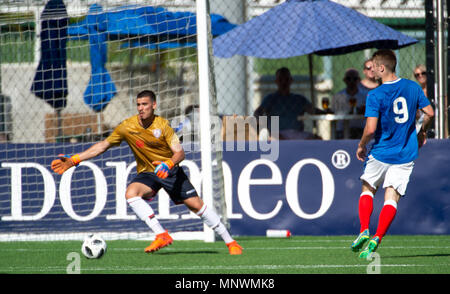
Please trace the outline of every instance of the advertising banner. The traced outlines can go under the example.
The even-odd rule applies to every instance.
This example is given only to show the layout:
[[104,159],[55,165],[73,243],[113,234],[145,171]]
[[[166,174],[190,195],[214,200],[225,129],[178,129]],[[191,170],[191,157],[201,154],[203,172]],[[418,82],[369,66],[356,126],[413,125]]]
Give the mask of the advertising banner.
[[[241,235],[264,235],[267,229],[288,229],[295,235],[325,235],[354,234],[359,233],[358,202],[361,191],[361,182],[359,178],[363,173],[364,163],[356,159],[357,140],[340,140],[338,141],[281,141],[278,159],[273,162],[259,158],[260,154],[249,152],[224,152],[225,170],[232,174],[224,177],[232,180],[225,185],[233,189],[233,199],[227,207],[233,233]],[[398,212],[389,232],[395,234],[450,234],[449,216],[450,198],[450,141],[430,140],[420,151],[405,196],[399,201]],[[381,187],[375,197],[370,229],[375,232],[378,221],[378,215],[384,202],[384,191]]]
[[[328,235],[357,234],[359,229],[358,201],[361,190],[360,176],[365,165],[356,159],[355,153],[358,140],[341,140],[336,141],[280,141],[276,156],[266,156],[268,151],[255,151],[247,146],[238,150],[223,152],[223,164],[226,210],[233,235],[265,235],[268,229],[289,229],[293,235]],[[99,231],[136,232],[148,230],[127,206],[124,195],[126,186],[135,174],[135,163],[130,148],[113,148],[94,160],[83,162],[77,167],[60,176],[51,171],[50,164],[54,156],[69,147],[63,144],[0,144],[0,233],[34,233]],[[450,180],[450,142],[446,140],[429,140],[428,144],[421,149],[404,198],[399,202],[397,215],[388,232],[392,234],[449,234]],[[167,196],[159,195],[151,202],[162,223],[174,226],[170,229],[198,230],[202,224],[183,207],[170,205]],[[187,157],[183,165],[196,188],[200,192],[200,165]],[[375,196],[374,207],[370,230],[374,231],[378,221],[378,215],[385,199],[381,188]],[[70,146],[70,153],[80,152],[92,144],[75,144]],[[184,215],[178,219],[173,210]],[[41,154],[36,150],[43,150]]]

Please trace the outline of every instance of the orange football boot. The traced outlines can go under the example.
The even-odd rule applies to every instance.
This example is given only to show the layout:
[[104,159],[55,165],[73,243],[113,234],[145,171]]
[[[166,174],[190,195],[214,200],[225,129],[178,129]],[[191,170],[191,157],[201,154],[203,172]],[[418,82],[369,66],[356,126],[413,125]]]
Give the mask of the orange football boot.
[[172,244],[173,240],[171,236],[169,235],[167,231],[164,231],[166,232],[156,235],[155,239],[145,250],[146,253],[149,253],[157,251],[171,244]]
[[226,244],[229,250],[230,255],[241,255],[242,253],[242,247],[235,241],[229,242],[231,243]]

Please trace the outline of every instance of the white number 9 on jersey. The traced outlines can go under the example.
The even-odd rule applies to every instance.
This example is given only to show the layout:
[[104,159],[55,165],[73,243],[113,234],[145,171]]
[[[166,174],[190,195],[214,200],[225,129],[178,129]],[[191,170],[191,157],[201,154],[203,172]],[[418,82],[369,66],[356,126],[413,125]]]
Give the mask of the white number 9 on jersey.
[[394,118],[396,123],[406,123],[404,122],[408,121],[409,115],[406,99],[403,97],[399,97],[395,99],[393,103],[393,112],[398,115]]

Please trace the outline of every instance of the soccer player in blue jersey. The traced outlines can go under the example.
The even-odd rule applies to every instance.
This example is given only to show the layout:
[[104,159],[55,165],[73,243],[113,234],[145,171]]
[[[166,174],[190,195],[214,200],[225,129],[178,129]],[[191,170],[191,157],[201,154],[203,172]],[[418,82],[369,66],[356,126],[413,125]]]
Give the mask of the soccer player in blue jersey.
[[[382,80],[382,85],[370,91],[367,97],[365,114],[366,120],[364,131],[356,152],[357,159],[366,163],[363,174],[360,178],[362,182],[362,192],[359,199],[360,234],[351,246],[352,251],[359,252],[366,242],[369,241],[368,246],[360,253],[359,258],[370,258],[381,242],[396,214],[398,201],[405,193],[414,164],[414,160],[418,157],[418,150],[426,141],[426,131],[431,119],[434,115],[434,111],[419,85],[415,82],[397,77],[395,73],[396,63],[396,56],[392,50],[379,50],[373,54],[373,72],[377,78]],[[373,198],[381,184],[385,191],[384,205],[380,213],[377,230],[370,242],[369,225],[373,207]],[[421,129],[416,132],[416,112],[419,108],[425,115]],[[374,138],[373,146],[367,154],[367,145]]]

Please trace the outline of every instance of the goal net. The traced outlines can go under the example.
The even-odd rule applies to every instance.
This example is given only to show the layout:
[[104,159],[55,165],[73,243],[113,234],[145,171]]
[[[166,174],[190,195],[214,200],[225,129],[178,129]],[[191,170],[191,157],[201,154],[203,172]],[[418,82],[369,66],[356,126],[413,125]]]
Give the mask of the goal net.
[[[0,18],[0,240],[63,240],[80,239],[90,232],[100,233],[105,239],[145,239],[153,237],[153,233],[128,207],[124,196],[127,184],[136,174],[134,156],[126,143],[111,149],[96,158],[84,162],[60,176],[51,171],[50,164],[59,154],[73,155],[106,138],[121,121],[137,113],[135,98],[140,91],[150,89],[157,94],[157,114],[168,119],[183,142],[186,158],[181,164],[199,194],[213,205],[226,224],[221,155],[220,147],[206,150],[211,156],[202,156],[200,141],[205,132],[213,139],[220,138],[220,129],[200,124],[199,108],[207,107],[210,118],[217,118],[217,106],[212,76],[208,75],[209,90],[206,104],[199,99],[199,58],[197,42],[197,17],[195,1],[188,1],[180,6],[177,1],[99,1],[91,5],[92,1],[29,1],[2,3]],[[175,205],[162,189],[158,195],[149,201],[162,225],[177,239],[215,240],[210,231],[206,230],[201,220],[183,205]],[[212,188],[212,195],[202,196],[206,178]],[[212,37],[211,30],[215,25],[208,13],[209,28],[206,32],[209,43]],[[211,174],[205,177],[204,166],[208,166]],[[222,19],[223,30],[230,28]]]

